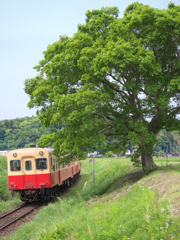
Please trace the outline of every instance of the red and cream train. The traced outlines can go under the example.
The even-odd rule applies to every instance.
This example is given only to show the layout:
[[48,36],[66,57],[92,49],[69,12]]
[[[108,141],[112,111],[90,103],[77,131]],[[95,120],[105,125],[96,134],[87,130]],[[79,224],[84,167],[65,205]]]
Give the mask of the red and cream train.
[[79,173],[80,175],[81,167],[81,161],[76,161],[72,162],[67,165],[63,165],[59,166],[56,161],[54,156],[51,153],[50,149],[46,148],[28,148],[24,149],[19,149],[8,152],[7,156],[8,172],[8,184],[9,190],[19,192],[20,198],[23,201],[29,202],[41,200],[40,201],[48,200],[55,197],[63,185],[69,186],[72,180],[76,178]]

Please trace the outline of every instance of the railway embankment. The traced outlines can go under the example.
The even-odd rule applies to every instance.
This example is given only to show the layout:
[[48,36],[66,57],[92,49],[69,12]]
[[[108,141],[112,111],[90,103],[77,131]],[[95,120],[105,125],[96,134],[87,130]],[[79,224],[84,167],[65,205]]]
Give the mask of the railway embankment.
[[[180,159],[176,158],[171,158],[168,163],[164,157],[155,161],[159,166],[159,168],[145,176],[139,168],[133,168],[129,159],[119,158],[104,158],[102,159],[96,159],[95,166],[95,185],[93,185],[92,172],[92,164],[88,160],[82,161],[82,173],[80,181],[74,187],[69,189],[66,193],[58,197],[56,202],[44,207],[35,215],[31,221],[24,223],[16,229],[14,233],[1,239],[83,239],[176,239],[180,239],[180,225],[179,221],[180,201]],[[174,159],[177,161],[174,165]]]

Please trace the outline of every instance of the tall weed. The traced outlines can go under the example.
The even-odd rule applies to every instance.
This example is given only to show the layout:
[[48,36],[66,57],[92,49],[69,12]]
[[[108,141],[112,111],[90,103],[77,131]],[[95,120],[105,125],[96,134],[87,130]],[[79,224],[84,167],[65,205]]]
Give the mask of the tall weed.
[[11,196],[9,191],[8,190],[8,183],[7,166],[7,161],[6,157],[4,157],[0,156],[0,201],[7,201]]
[[18,194],[15,194],[15,196],[12,200],[12,196],[11,193],[8,189],[8,180],[7,165],[7,161],[6,157],[4,157],[0,156],[0,212],[2,212],[10,208],[11,208],[19,203],[20,203],[19,196]]

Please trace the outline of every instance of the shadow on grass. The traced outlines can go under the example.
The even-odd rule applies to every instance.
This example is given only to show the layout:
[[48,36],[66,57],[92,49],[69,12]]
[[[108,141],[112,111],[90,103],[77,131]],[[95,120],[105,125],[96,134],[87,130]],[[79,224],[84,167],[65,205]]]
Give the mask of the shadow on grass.
[[167,162],[162,166],[158,166],[158,168],[154,171],[159,171],[172,172],[172,170],[176,172],[180,172],[180,162]]
[[133,184],[139,181],[145,176],[147,176],[147,174],[140,169],[140,170],[135,171],[131,172],[131,171],[127,173],[123,176],[117,181],[114,184],[108,192],[108,193],[114,191],[118,189],[120,189]]
[[118,189],[120,189],[133,184],[141,180],[142,178],[152,174],[160,172],[168,173],[172,172],[171,173],[173,172],[171,171],[179,173],[180,171],[180,163],[176,162],[174,163],[170,162],[166,164],[168,165],[162,166],[158,166],[158,168],[152,171],[147,174],[141,169],[135,171],[131,171],[127,173],[123,176],[117,181],[113,184],[108,192],[110,192],[114,191]]

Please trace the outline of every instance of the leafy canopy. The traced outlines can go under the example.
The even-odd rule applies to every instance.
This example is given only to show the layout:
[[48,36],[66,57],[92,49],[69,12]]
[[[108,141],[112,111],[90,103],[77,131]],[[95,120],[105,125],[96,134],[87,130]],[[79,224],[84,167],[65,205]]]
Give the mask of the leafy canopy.
[[39,141],[39,145],[44,146],[48,144],[53,144],[55,155],[68,155],[62,159],[67,162],[73,156],[83,159],[85,150],[92,146],[105,147],[105,138],[110,137],[114,139],[107,148],[114,151],[124,147],[130,141],[138,146],[139,154],[152,154],[157,133],[163,128],[169,130],[177,129],[179,122],[177,115],[180,111],[179,101],[180,91],[176,86],[170,89],[170,83],[175,79],[180,79],[180,63],[178,55],[178,47],[180,43],[180,7],[170,3],[167,10],[160,10],[135,2],[127,7],[122,18],[118,18],[119,10],[115,7],[98,10],[86,11],[86,24],[78,24],[78,30],[71,38],[61,35],[59,41],[49,45],[44,53],[44,58],[34,68],[39,72],[35,78],[25,80],[25,91],[30,97],[29,108],[38,107],[37,113],[42,124],[46,126],[53,125],[64,125],[65,127],[56,132],[44,137]]

